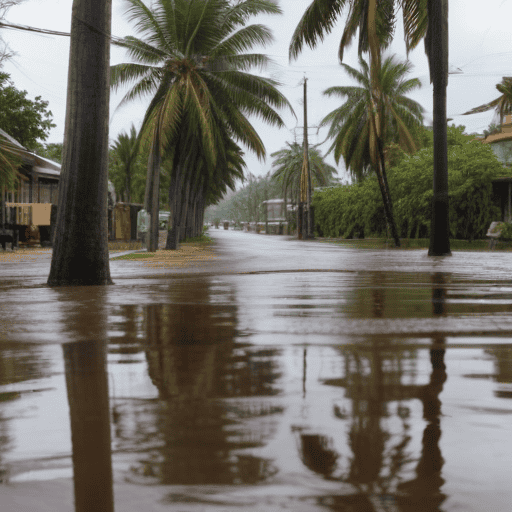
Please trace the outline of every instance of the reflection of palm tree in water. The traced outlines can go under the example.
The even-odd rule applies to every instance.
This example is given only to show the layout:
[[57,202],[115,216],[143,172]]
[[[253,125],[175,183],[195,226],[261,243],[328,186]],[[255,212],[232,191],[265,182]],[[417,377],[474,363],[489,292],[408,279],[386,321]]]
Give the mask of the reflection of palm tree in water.
[[419,397],[423,404],[423,418],[427,423],[423,434],[421,455],[416,468],[416,478],[398,485],[398,489],[401,493],[400,502],[404,511],[437,510],[446,497],[440,490],[444,482],[441,473],[444,462],[439,445],[441,434],[440,420],[441,408],[441,401],[439,397],[447,378],[446,367],[444,360],[445,351],[443,338],[434,338],[433,347],[430,351],[430,358],[432,369],[430,380]]
[[[440,489],[444,482],[441,473],[443,460],[439,446],[441,433],[440,424],[441,402],[439,397],[447,377],[444,359],[444,338],[434,338],[430,354],[432,370],[429,383],[424,386],[401,386],[401,372],[391,379],[397,385],[389,387],[390,376],[383,371],[385,362],[389,367],[390,355],[383,352],[375,340],[373,350],[355,349],[345,350],[346,378],[325,382],[326,384],[341,385],[347,389],[346,396],[352,397],[353,409],[352,414],[353,422],[349,435],[349,444],[354,454],[347,474],[334,477],[352,484],[361,491],[360,497],[336,497],[333,504],[334,508],[350,504],[351,506],[380,507],[382,500],[391,499],[396,509],[406,512],[436,511],[445,498]],[[381,418],[386,415],[386,403],[400,398],[419,398],[423,404],[423,417],[427,423],[423,434],[421,455],[416,468],[416,479],[396,485],[402,469],[407,460],[405,449],[410,439],[407,433],[408,426],[404,423],[404,433],[399,444],[386,454],[385,445],[390,436],[381,428]],[[328,478],[332,478],[340,457],[331,447],[330,440],[322,436],[302,437],[302,460],[312,470]],[[445,290],[442,275],[434,275],[432,301],[434,317],[444,314]],[[374,295],[379,301],[373,309],[377,317],[382,310],[380,294]],[[386,476],[381,473],[387,463],[388,469]],[[310,452],[315,456],[304,456]]]
[[114,510],[113,499],[109,402],[106,366],[106,349],[103,341],[91,342],[86,341],[63,345],[67,389],[70,415],[73,457],[75,508],[76,512],[87,512],[92,510],[99,512],[110,512]]
[[[158,429],[163,444],[159,450],[153,452],[154,459],[146,462],[146,468],[164,484],[212,484],[251,483],[267,478],[272,472],[270,461],[247,454],[240,450],[260,446],[272,433],[275,420],[271,419],[272,414],[283,410],[262,401],[224,400],[230,398],[268,396],[277,393],[272,384],[278,376],[272,361],[275,351],[255,352],[233,342],[236,332],[236,307],[224,304],[213,304],[208,299],[209,290],[206,283],[200,287],[196,287],[187,304],[151,305],[146,310],[148,341],[146,352],[150,376],[160,394]],[[249,425],[244,418],[260,417]]]

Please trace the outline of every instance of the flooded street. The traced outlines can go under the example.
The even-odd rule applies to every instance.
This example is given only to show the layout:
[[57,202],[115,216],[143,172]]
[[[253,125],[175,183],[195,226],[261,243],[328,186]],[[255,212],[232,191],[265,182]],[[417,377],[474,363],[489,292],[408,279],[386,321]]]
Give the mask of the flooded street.
[[179,268],[152,261],[111,260],[112,287],[52,288],[46,287],[51,255],[0,264],[1,321],[0,333],[0,506],[12,512],[105,510],[130,511],[251,511],[454,512],[509,511],[512,498],[509,479],[512,456],[512,253],[458,251],[450,258],[428,258],[425,250],[372,250],[239,232],[210,229],[216,245],[210,258]]

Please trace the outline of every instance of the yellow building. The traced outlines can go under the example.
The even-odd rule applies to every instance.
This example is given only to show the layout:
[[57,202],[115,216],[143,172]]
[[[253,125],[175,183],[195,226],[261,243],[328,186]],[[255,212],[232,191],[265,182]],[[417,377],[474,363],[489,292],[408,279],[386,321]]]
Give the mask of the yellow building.
[[487,144],[491,144],[494,151],[497,157],[503,164],[508,166],[512,165],[512,115],[505,116],[503,124],[501,126],[501,131],[498,133],[490,135],[481,141]]

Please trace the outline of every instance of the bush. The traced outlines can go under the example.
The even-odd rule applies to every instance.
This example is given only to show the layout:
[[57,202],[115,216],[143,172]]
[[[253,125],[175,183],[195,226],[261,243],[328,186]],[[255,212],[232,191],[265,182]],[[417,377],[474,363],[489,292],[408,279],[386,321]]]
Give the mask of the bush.
[[[462,136],[460,128],[451,127],[452,131],[448,153],[450,208],[450,230],[452,238],[471,240],[484,237],[491,222],[500,216],[500,211],[492,195],[492,179],[508,172],[499,162],[490,146],[477,141],[472,141],[466,136]],[[329,237],[352,237],[363,231],[366,236],[382,236],[386,234],[386,225],[381,196],[376,177],[370,176],[361,183],[347,185],[316,192],[313,199],[317,231]],[[394,215],[400,237],[407,238],[428,238],[430,232],[433,173],[433,147],[427,147],[411,155],[402,155],[395,167],[388,171],[388,180],[393,203]]]

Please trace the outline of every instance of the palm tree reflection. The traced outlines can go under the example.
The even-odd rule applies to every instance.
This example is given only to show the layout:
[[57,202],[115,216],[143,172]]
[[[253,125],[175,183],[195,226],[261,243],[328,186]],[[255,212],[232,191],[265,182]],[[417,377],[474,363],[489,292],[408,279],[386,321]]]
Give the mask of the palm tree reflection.
[[[110,512],[114,511],[109,399],[107,375],[106,341],[107,337],[107,308],[105,304],[105,290],[101,287],[82,287],[79,293],[80,307],[75,307],[65,318],[65,328],[70,338],[78,341],[63,345],[66,382],[70,416],[74,483],[75,507],[76,512]],[[76,291],[72,288],[55,290],[59,297],[66,304],[78,297]]]
[[76,512],[110,512],[114,510],[113,503],[111,448],[109,402],[106,366],[106,344],[100,341],[85,341],[63,345],[67,389],[70,412],[73,458],[75,505]]
[[[393,351],[384,349],[381,342],[389,346],[389,340],[373,339],[370,345],[358,346],[343,349],[345,364],[345,378],[326,380],[324,384],[341,386],[346,389],[345,396],[352,401],[352,422],[348,435],[348,444],[352,452],[352,458],[345,463],[340,454],[333,449],[334,440],[322,435],[301,433],[299,450],[303,463],[310,469],[325,478],[337,480],[352,484],[358,491],[357,495],[331,497],[329,505],[333,510],[351,506],[356,510],[386,510],[389,503],[393,504],[394,510],[417,512],[438,510],[446,496],[440,491],[444,483],[441,473],[444,462],[439,445],[441,434],[441,402],[440,397],[447,375],[444,361],[445,341],[443,337],[433,337],[430,353],[431,373],[427,385],[403,384],[407,374],[414,374],[414,367],[405,365],[414,363],[415,352],[401,351],[398,344]],[[411,439],[409,409],[403,402],[418,398],[423,404],[423,418],[426,422],[423,434],[420,458],[415,466],[415,478],[404,482],[404,478],[410,471],[412,457],[407,448]],[[433,316],[444,315],[446,292],[442,273],[433,276],[432,307]],[[397,402],[396,415],[402,425],[401,432],[387,432],[383,419],[393,416],[391,402]],[[373,296],[375,302],[374,311],[377,317],[382,309],[383,297],[378,293]],[[335,405],[334,416],[343,420],[349,418]]]
[[145,310],[147,334],[146,353],[149,375],[160,395],[155,409],[158,444],[132,471],[139,476],[146,475],[163,484],[217,484],[254,483],[266,479],[275,472],[271,460],[254,456],[246,450],[263,446],[273,435],[276,428],[276,415],[284,410],[271,398],[278,393],[274,383],[279,376],[275,361],[277,353],[275,349],[253,350],[250,346],[235,342],[237,306],[210,302],[209,282],[201,282],[199,286],[183,291],[182,303],[149,305]]

